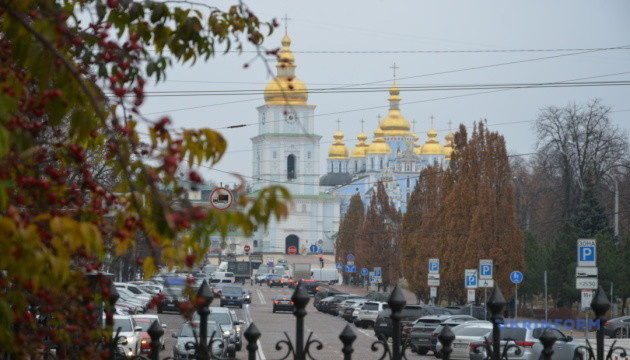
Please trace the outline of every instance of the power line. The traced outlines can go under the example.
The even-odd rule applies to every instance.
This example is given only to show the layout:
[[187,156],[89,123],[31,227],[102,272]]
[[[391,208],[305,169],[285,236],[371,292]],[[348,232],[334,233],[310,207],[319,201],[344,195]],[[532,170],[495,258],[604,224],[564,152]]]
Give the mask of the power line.
[[[479,49],[457,50],[292,50],[293,53],[300,54],[457,54],[480,53],[532,53],[555,52],[590,52],[610,50],[628,50],[628,47],[616,47],[612,48],[608,47],[603,47],[601,48],[562,48],[540,49]],[[257,53],[254,51],[244,51],[244,53]]]

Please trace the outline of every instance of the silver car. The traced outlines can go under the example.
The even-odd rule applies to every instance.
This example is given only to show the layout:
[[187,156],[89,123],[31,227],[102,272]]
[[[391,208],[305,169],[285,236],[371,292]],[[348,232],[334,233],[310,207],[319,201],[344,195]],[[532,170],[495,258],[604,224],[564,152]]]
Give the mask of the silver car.
[[[470,356],[469,353],[469,348],[472,343],[483,341],[492,330],[492,323],[485,321],[471,321],[459,325],[452,329],[452,330],[455,335],[455,339],[451,345],[453,351],[450,356],[451,359],[462,360],[468,360]],[[439,341],[436,345],[436,354],[438,354],[442,348],[442,344]]]
[[[543,349],[539,339],[545,329],[551,332],[552,335],[556,337],[556,341],[553,347],[554,352],[553,357],[554,360],[576,360],[583,359],[585,354],[580,350],[576,356],[576,349],[581,345],[574,341],[572,337],[564,335],[560,330],[541,324],[538,324],[526,327],[515,326],[500,328],[501,336],[501,352],[503,352],[503,347],[507,344],[519,346],[517,348],[512,348],[507,350],[507,358],[510,360],[539,360]],[[492,346],[492,332],[487,335],[488,342],[480,342],[471,344],[469,350],[470,360],[482,360],[487,358],[487,353],[486,346]],[[520,354],[517,353],[519,348]]]

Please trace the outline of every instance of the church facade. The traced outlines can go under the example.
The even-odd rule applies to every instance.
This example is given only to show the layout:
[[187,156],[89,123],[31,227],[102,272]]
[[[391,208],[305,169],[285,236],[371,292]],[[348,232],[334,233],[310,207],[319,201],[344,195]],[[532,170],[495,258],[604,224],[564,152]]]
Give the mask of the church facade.
[[378,182],[382,181],[394,206],[403,213],[406,211],[407,202],[419,178],[420,171],[429,166],[444,168],[448,166],[453,149],[453,133],[446,134],[444,146],[439,143],[437,131],[432,126],[426,134],[427,138],[423,145],[419,144],[419,136],[412,131],[410,123],[400,112],[400,91],[395,80],[389,91],[389,108],[387,116],[380,120],[371,142],[367,143],[368,136],[362,130],[357,136],[357,143],[350,153],[343,140],[345,135],[338,130],[333,136],[334,141],[329,150],[327,160],[327,173],[320,180],[320,184],[327,192],[341,199],[341,214],[345,213],[351,197],[356,193],[360,194],[367,207]]

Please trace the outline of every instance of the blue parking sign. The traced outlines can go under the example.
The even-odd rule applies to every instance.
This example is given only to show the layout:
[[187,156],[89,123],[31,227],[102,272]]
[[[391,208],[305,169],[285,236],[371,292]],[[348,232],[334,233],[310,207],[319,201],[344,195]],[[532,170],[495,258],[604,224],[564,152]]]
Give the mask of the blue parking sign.
[[485,265],[485,264],[480,266],[480,274],[484,276],[488,276],[492,277],[492,265]]

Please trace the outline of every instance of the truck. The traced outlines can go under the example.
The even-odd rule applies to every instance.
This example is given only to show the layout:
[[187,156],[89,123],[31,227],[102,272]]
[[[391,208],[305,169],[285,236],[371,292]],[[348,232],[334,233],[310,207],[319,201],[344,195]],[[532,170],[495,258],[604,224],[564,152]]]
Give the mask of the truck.
[[313,279],[319,282],[323,282],[333,284],[337,283],[339,280],[339,274],[337,269],[325,268],[321,268],[319,269],[314,269],[312,272],[312,279]]
[[295,263],[293,264],[292,265],[292,277],[294,281],[298,281],[302,279],[305,279],[310,280],[312,275],[311,264],[309,263]]
[[235,261],[229,260],[231,261],[227,261],[227,272],[233,272],[235,277],[235,282],[240,283],[247,281],[251,278],[253,263],[246,261]]

